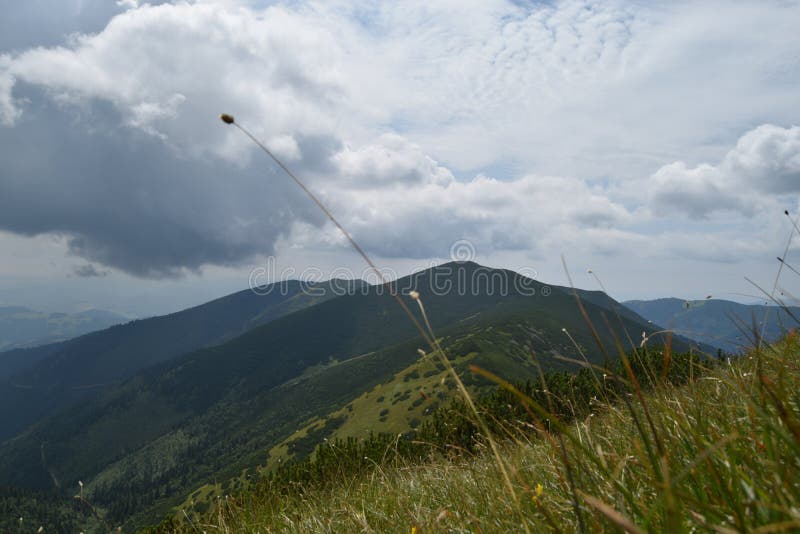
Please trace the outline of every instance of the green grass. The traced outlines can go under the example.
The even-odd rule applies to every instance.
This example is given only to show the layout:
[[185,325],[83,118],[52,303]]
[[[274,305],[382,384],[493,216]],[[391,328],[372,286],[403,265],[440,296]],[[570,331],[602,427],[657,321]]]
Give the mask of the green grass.
[[[508,495],[494,458],[488,454],[457,460],[438,458],[422,464],[403,463],[377,464],[371,474],[342,479],[331,486],[268,499],[249,493],[221,499],[219,510],[202,529],[226,532],[412,532],[449,531],[523,531],[580,531],[579,515],[586,531],[657,531],[776,532],[800,530],[800,339],[792,333],[781,343],[698,375],[681,387],[662,382],[645,394],[634,388],[629,402],[598,402],[593,416],[569,423],[563,434],[564,452],[555,434],[529,432],[503,444],[503,457],[512,473],[517,500]],[[570,472],[576,489],[571,490]]]
[[[277,468],[284,462],[301,460],[313,453],[318,443],[337,439],[362,438],[370,433],[395,435],[407,432],[426,421],[439,407],[447,405],[457,394],[457,388],[441,363],[430,354],[422,359],[414,349],[404,351],[412,355],[412,363],[327,414],[311,417],[297,430],[269,449],[265,465],[243,470],[235,479],[246,484],[249,475],[255,476]],[[523,349],[515,349],[509,342],[509,333],[501,333],[489,326],[459,338],[447,338],[451,351],[452,363],[460,375],[469,379],[471,392],[476,395],[494,390],[495,386],[487,381],[473,378],[467,366],[474,363],[504,376],[515,376],[521,379],[536,378],[537,372],[531,356]],[[172,517],[182,519],[185,513],[195,520],[194,511],[198,503],[205,504],[226,492],[221,483],[208,483],[199,488],[202,497],[190,496],[175,508]],[[325,372],[361,361],[365,357],[374,357],[380,354],[371,353],[341,362],[333,362],[321,369],[309,373],[305,378],[320,376]],[[505,327],[521,340],[529,327],[524,324],[510,324]],[[560,368],[558,362],[554,362],[551,370]],[[397,361],[396,355],[392,354],[390,360]]]

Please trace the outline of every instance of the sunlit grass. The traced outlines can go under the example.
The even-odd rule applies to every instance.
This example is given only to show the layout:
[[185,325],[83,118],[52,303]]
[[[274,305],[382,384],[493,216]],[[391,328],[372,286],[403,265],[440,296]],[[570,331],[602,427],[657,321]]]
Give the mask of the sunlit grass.
[[[656,388],[644,393],[622,349],[619,355],[629,374],[611,379],[628,385],[618,397],[604,400],[588,418],[567,424],[547,412],[547,407],[520,398],[531,409],[531,419],[517,436],[498,445],[434,335],[417,292],[410,296],[419,304],[425,329],[397,294],[392,295],[452,375],[475,416],[489,449],[477,457],[443,458],[420,464],[376,464],[371,474],[343,478],[328,485],[276,496],[255,492],[219,499],[216,520],[210,524],[191,524],[186,528],[230,532],[373,532],[478,531],[516,532],[621,530],[631,532],[660,531],[774,532],[800,529],[800,371],[798,367],[798,338],[791,334],[775,348],[756,343],[756,350],[728,365],[705,371],[678,388],[660,377],[658,369],[649,370]],[[376,272],[375,265],[320,201],[267,148],[225,114],[221,120],[235,125],[265,151],[314,201]],[[596,338],[596,332],[579,300],[578,306]]]
[[[632,403],[633,413],[624,403],[612,402],[598,406],[597,414],[571,424],[564,440],[587,530],[761,532],[800,531],[800,341],[791,333],[784,341],[717,368],[678,388],[664,382],[643,396],[657,435],[640,435],[632,417],[642,417],[642,402]],[[561,451],[555,439],[535,432],[502,444],[501,452],[521,501],[522,517],[506,488],[495,458],[489,453],[459,460],[436,459],[418,466],[397,461],[389,465],[376,465],[371,475],[340,480],[325,488],[272,499],[254,494],[223,498],[215,519],[200,528],[234,532],[410,532],[414,526],[418,532],[444,531],[505,532],[521,531],[523,520],[531,531],[579,531]],[[661,451],[654,460],[646,442],[660,442]]]

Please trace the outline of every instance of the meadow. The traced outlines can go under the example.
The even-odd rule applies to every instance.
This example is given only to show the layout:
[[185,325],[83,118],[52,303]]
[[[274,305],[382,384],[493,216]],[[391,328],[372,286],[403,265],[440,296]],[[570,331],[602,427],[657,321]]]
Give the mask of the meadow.
[[[206,523],[184,524],[183,531],[280,532],[615,532],[790,532],[800,529],[800,336],[790,332],[780,343],[759,347],[736,359],[718,362],[677,358],[672,368],[661,351],[627,377],[617,376],[617,386],[598,387],[599,397],[592,396],[586,404],[575,406],[573,401],[586,401],[585,397],[564,398],[570,387],[549,391],[544,381],[530,396],[506,384],[504,388],[518,404],[494,430],[504,467],[510,474],[514,493],[509,492],[496,458],[479,435],[469,435],[476,445],[472,452],[459,448],[460,454],[439,453],[411,460],[399,454],[388,454],[362,462],[357,470],[342,459],[349,453],[318,449],[340,467],[324,473],[323,478],[261,486],[241,494],[222,496]],[[450,408],[464,416],[469,411]],[[571,405],[578,410],[571,418]]]

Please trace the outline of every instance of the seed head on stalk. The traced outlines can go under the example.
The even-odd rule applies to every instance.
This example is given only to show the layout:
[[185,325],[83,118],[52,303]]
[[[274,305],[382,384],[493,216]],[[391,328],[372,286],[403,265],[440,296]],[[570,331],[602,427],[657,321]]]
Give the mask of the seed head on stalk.
[[521,517],[523,529],[529,533],[528,526],[522,513],[518,497],[513,487],[505,464],[483,418],[474,403],[466,388],[441,347],[432,329],[418,291],[412,291],[409,295],[419,306],[424,322],[425,327],[411,311],[382,271],[378,268],[361,247],[350,234],[339,222],[332,213],[294,173],[261,142],[245,128],[235,121],[232,115],[224,113],[219,116],[224,123],[236,127],[265,153],[295,182],[341,232],[352,246],[382,282],[384,286],[400,307],[433,352],[437,354],[447,370],[451,375],[486,436],[501,472],[507,489],[514,502]]

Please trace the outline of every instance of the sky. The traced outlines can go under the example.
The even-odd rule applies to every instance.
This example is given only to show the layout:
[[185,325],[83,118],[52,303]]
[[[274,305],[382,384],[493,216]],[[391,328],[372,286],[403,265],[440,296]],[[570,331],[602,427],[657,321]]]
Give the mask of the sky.
[[[787,245],[800,205],[800,4],[796,1],[619,2],[611,1],[272,2],[207,0],[145,3],[132,0],[0,0],[0,303],[63,311],[98,307],[138,316],[170,312],[272,279],[365,275],[365,267],[343,237],[289,179],[237,129],[220,122],[219,113],[230,113],[301,177],[382,268],[399,276],[454,258],[521,271],[546,283],[567,284],[562,256],[577,287],[604,288],[617,300],[664,297],[764,300],[745,277],[771,291],[781,255],[800,270],[800,238]],[[786,298],[800,294],[800,277],[786,269],[778,283]]]

